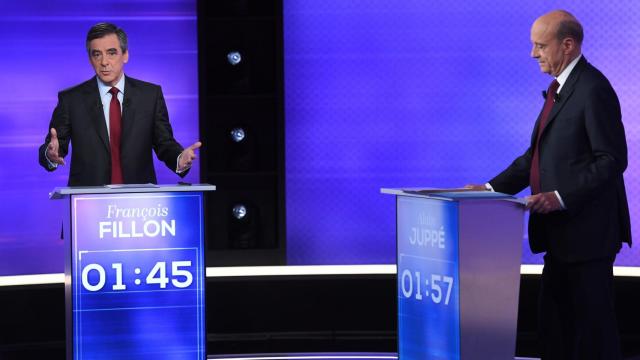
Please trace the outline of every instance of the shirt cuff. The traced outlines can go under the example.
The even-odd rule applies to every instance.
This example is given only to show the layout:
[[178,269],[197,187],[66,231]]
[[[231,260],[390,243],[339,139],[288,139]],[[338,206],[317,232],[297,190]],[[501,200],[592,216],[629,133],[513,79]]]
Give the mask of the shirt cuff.
[[495,192],[495,191],[491,185],[491,184],[487,182],[484,186],[485,186],[486,190],[490,191]]
[[50,169],[56,169],[58,166],[58,164],[51,162],[47,155],[47,149],[45,146],[44,155],[46,160],[47,160],[49,170]]
[[180,159],[182,155],[182,151],[178,156],[177,158],[176,173],[179,174],[180,174],[190,169],[191,167],[192,166],[188,166],[186,167],[182,170],[179,169]]
[[561,206],[563,210],[566,210],[566,207],[558,191],[554,191],[555,194],[560,203]]

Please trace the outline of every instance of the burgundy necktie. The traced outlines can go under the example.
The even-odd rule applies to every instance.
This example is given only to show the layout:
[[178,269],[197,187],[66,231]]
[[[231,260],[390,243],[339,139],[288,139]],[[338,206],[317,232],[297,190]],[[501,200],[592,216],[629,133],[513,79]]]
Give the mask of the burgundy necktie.
[[547,123],[550,112],[553,107],[555,98],[559,83],[554,78],[548,89],[546,98],[540,119],[537,130],[536,139],[534,145],[535,146],[531,163],[530,174],[530,181],[531,193],[534,194],[540,193],[541,189],[539,159],[539,144],[542,133]]
[[117,96],[119,90],[113,86],[109,92],[113,95],[110,103],[109,116],[109,126],[111,154],[111,184],[123,184],[123,179],[120,158],[120,150],[121,140],[122,124],[120,103]]

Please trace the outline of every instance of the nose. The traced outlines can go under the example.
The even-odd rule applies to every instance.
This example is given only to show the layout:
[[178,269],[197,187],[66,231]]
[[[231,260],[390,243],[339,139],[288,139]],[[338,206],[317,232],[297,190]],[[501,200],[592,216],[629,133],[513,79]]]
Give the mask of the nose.
[[539,56],[538,50],[536,46],[534,45],[533,45],[531,50],[530,55],[532,58],[538,58]]

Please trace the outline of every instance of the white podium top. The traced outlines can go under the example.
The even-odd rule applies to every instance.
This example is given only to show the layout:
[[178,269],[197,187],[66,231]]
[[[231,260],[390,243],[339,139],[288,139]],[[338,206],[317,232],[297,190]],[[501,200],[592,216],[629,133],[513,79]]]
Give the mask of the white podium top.
[[426,188],[406,188],[402,189],[392,188],[381,188],[381,193],[399,196],[408,196],[442,200],[449,201],[476,200],[504,200],[519,203],[524,205],[527,202],[523,199],[519,199],[511,195],[497,192],[485,191],[473,191],[465,189],[448,189]]
[[216,190],[216,186],[208,184],[200,184],[168,185],[142,184],[123,184],[121,185],[89,186],[90,187],[57,187],[51,192],[49,194],[49,199],[60,199],[65,198],[71,195],[88,194],[103,194],[126,193],[142,193],[165,192],[193,192],[214,191]]

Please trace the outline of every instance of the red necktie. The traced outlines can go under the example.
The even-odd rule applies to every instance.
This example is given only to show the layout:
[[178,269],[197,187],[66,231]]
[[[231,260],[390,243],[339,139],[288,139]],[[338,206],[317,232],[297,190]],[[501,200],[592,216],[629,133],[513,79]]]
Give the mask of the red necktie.
[[548,89],[546,98],[540,119],[538,126],[533,156],[532,158],[530,172],[530,181],[531,193],[534,194],[540,193],[541,189],[539,161],[539,146],[541,135],[547,123],[550,112],[553,107],[555,98],[559,83],[554,78]]
[[113,86],[109,91],[112,95],[109,111],[109,126],[111,154],[111,184],[123,184],[123,179],[120,158],[121,137],[122,129],[122,124],[120,103],[117,96],[119,90]]

